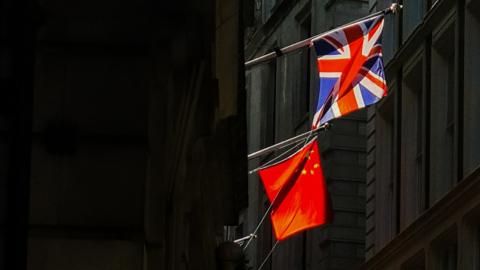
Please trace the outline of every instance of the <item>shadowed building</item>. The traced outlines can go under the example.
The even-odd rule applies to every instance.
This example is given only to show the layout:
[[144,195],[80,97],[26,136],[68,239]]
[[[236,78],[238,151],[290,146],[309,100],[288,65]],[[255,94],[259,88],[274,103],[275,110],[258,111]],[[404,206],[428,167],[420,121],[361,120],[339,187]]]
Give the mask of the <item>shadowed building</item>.
[[[366,262],[363,269],[426,269],[430,270],[479,269],[480,265],[479,217],[480,205],[480,139],[480,111],[479,68],[480,52],[480,2],[475,0],[423,0],[407,1],[403,0],[404,7],[399,16],[387,18],[384,37],[384,49],[387,81],[390,85],[390,95],[368,112],[367,174],[366,241]],[[389,5],[391,1],[371,0],[370,11],[380,10]]]
[[[60,1],[0,0],[0,268],[40,270],[71,269],[93,270],[98,269],[216,269],[216,246],[223,241],[223,226],[236,224],[239,209],[246,205],[246,172],[245,95],[243,89],[242,5],[237,0],[167,2],[146,0],[136,1]],[[218,251],[219,259],[226,260],[238,255],[223,245],[227,249]],[[227,266],[229,262],[221,262],[217,265]]]
[[[322,164],[333,206],[334,220],[332,224],[300,233],[280,243],[263,269],[281,270],[320,269],[354,269],[362,264],[364,257],[366,150],[366,111],[360,111],[333,121],[330,129],[319,136],[319,146],[322,153]],[[314,50],[305,48],[296,52],[282,56],[268,63],[258,65],[246,70],[248,140],[248,151],[252,152],[309,130],[316,107],[318,84]],[[250,59],[326,31],[364,16],[368,13],[368,4],[364,1],[294,1],[252,0],[250,8],[254,14],[246,31],[245,40],[245,58]],[[240,217],[241,230],[244,236],[253,232],[269,204],[257,174],[252,174],[249,178],[249,206]],[[272,233],[270,222],[268,218],[261,228],[258,238],[247,248],[247,256],[249,265],[256,269],[267,255],[275,242]],[[253,169],[275,156],[271,155],[249,161],[249,168]]]

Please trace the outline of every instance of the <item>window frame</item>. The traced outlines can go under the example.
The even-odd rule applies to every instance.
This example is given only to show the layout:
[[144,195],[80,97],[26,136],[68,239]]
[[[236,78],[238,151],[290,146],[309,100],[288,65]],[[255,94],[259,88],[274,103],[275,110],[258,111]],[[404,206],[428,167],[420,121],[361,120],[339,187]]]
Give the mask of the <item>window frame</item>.
[[[458,60],[458,50],[456,42],[457,30],[456,10],[452,9],[445,17],[443,21],[432,31],[431,54],[430,60],[431,70],[432,74],[438,65],[435,61],[434,56],[441,58],[439,61],[445,60],[441,55],[446,48],[442,48],[445,38],[453,38],[452,42],[454,46],[453,53],[448,57],[453,57],[452,64],[453,71],[448,69],[448,73],[452,72],[452,78],[448,78],[447,84],[451,85],[452,89],[442,89],[441,93],[434,92],[438,89],[433,89],[435,84],[433,75],[430,76],[431,88],[430,97],[427,99],[431,102],[430,121],[430,126],[431,132],[436,134],[439,132],[450,133],[451,139],[451,159],[450,161],[451,179],[440,179],[449,182],[447,190],[443,192],[437,189],[432,189],[435,187],[442,187],[436,182],[429,183],[430,195],[430,204],[434,203],[440,199],[454,187],[457,181],[458,167],[456,161],[458,157],[458,136],[459,132],[458,117],[458,108],[459,90],[458,83],[459,71],[456,64]],[[439,153],[431,152],[436,150],[439,145],[434,145],[437,140],[432,135],[432,140],[430,140],[430,155],[434,156]],[[435,125],[437,125],[441,122],[437,117],[445,116],[444,122],[445,126],[445,130],[438,130]],[[428,166],[433,179],[438,172],[435,172],[433,159]],[[446,114],[440,114],[436,113],[440,105],[445,105]],[[445,95],[443,104],[441,100],[436,95]],[[451,105],[451,114],[450,116],[448,110]],[[453,37],[451,37],[452,33],[447,32],[453,30]],[[440,67],[437,72],[442,72]],[[452,93],[452,97],[448,96]]]
[[[402,230],[414,221],[421,213],[427,209],[428,194],[426,187],[427,187],[425,170],[427,162],[426,156],[428,152],[426,148],[427,143],[426,128],[426,79],[424,78],[426,73],[426,62],[427,64],[425,44],[422,44],[420,48],[415,52],[402,68],[402,84],[400,101],[401,111],[400,129],[401,135],[400,142],[401,148],[399,149],[400,157],[400,180],[401,184],[400,199],[400,230]],[[405,165],[408,158],[407,151],[413,141],[409,141],[405,142],[406,137],[408,139],[406,132],[407,128],[405,128],[407,119],[405,117],[404,113],[407,109],[408,104],[404,101],[407,99],[408,92],[419,91],[421,93],[413,93],[418,100],[417,104],[421,117],[417,119],[416,128],[416,133],[415,138],[410,138],[410,140],[416,140],[415,159],[415,170],[417,170],[420,163],[420,171],[415,172],[416,180],[408,179],[404,176],[405,168],[410,166]],[[417,90],[413,90],[407,85],[410,78],[415,72],[419,65],[421,73],[422,82]],[[415,209],[415,213],[410,213],[411,209],[406,209],[407,205],[405,203],[412,195],[407,192],[412,190],[413,184],[415,185],[417,205]]]

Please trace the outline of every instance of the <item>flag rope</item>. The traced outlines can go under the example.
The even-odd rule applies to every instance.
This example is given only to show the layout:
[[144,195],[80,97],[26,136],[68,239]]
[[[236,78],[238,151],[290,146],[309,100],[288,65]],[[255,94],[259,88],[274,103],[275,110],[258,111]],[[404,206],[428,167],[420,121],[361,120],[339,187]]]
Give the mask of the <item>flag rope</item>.
[[321,131],[328,129],[331,125],[332,124],[326,123],[316,128],[318,129],[311,130],[288,139],[270,146],[262,149],[250,154],[247,156],[248,160],[262,156],[276,150],[303,140],[306,137],[310,137],[314,135],[315,135]]
[[244,252],[254,238],[258,237],[257,236],[258,231],[273,207],[274,203],[278,197],[281,192],[279,191],[275,196],[273,200],[270,202],[269,206],[262,217],[260,221],[256,227],[253,233],[250,234],[247,242],[243,248]]
[[247,242],[243,248],[244,252],[246,249],[252,241],[253,239],[257,237],[257,233],[259,229],[268,215],[271,210],[273,206],[273,203],[280,193],[279,191],[277,194],[270,204],[257,226],[252,234],[250,234]]
[[264,55],[245,62],[245,67],[248,68],[255,65],[265,62],[269,61],[278,57],[278,56],[287,54],[311,45],[312,40],[320,38],[333,32],[339,29],[347,27],[351,25],[359,22],[382,14],[386,14],[395,13],[403,7],[403,6],[397,3],[392,3],[391,6],[383,10],[369,15],[356,20],[347,24],[341,26],[329,31],[320,34],[306,39],[290,45],[283,48],[277,48],[272,52],[268,53]]
[[[301,145],[305,143],[308,139],[302,138],[303,139],[299,139],[299,141],[292,147],[270,160],[264,164],[254,169],[249,171],[249,174],[252,174],[271,165],[273,163],[281,158],[294,149]],[[280,149],[285,147],[288,145],[284,145],[286,146],[280,148]]]
[[279,241],[277,240],[274,245],[271,249],[267,255],[267,256],[263,261],[262,263],[257,270],[261,270],[265,264],[271,256],[277,245],[278,245]]

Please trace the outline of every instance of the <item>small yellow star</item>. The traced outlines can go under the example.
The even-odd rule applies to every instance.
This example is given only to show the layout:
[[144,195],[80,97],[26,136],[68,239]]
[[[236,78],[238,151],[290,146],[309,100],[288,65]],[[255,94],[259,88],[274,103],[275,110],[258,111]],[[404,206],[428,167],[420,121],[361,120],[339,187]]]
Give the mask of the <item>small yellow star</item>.
[[307,173],[307,171],[306,170],[302,170],[302,175],[308,174]]
[[310,170],[310,174],[313,175],[314,175],[314,171],[312,170]]

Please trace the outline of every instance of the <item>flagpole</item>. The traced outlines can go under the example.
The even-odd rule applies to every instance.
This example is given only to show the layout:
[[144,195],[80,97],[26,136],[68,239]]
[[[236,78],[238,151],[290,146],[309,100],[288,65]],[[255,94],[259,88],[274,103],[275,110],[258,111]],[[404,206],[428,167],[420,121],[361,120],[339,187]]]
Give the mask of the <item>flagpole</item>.
[[332,33],[340,28],[344,28],[364,20],[383,14],[395,13],[404,6],[397,3],[392,3],[391,6],[383,10],[369,15],[349,23],[341,26],[334,29],[312,37],[306,39],[290,45],[283,48],[278,48],[271,52],[264,55],[251,60],[245,62],[245,68],[249,68],[255,65],[269,61],[284,54],[290,53],[302,48],[309,46],[311,44],[312,40],[317,39]]
[[288,139],[273,145],[260,150],[255,152],[248,155],[248,160],[256,158],[274,151],[283,147],[294,143],[300,141],[306,137],[315,135],[316,134],[323,130],[328,128],[331,124],[326,123],[314,130],[309,131]]

